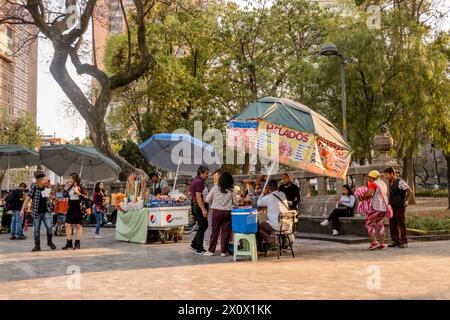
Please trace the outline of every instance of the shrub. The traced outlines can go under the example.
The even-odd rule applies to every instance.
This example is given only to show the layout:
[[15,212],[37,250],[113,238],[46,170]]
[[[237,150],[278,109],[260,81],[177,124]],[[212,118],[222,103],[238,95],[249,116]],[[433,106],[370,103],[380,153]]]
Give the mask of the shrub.
[[415,191],[415,195],[418,197],[427,197],[440,198],[444,198],[448,196],[448,190],[446,189],[418,189]]
[[408,228],[427,231],[450,230],[450,218],[449,216],[440,219],[435,217],[408,216],[407,215],[406,222]]

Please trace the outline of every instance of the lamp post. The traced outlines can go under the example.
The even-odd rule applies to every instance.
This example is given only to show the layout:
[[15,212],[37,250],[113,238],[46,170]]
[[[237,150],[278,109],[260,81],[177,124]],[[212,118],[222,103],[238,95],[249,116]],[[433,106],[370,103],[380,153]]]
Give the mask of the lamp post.
[[339,57],[340,59],[341,86],[342,113],[343,129],[343,135],[345,140],[348,140],[347,128],[346,115],[346,103],[345,80],[345,71],[344,67],[346,63],[354,63],[356,59],[352,58],[346,61],[343,51],[339,51],[334,44],[326,44],[321,47],[320,54],[324,56],[332,56],[334,55]]

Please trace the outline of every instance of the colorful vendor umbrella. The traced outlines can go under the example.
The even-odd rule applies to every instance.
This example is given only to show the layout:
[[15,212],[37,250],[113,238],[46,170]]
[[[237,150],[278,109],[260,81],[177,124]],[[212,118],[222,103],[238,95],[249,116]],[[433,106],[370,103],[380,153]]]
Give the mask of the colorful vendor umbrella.
[[39,152],[40,156],[40,160],[43,165],[60,176],[67,176],[74,172],[79,173],[82,178],[89,181],[99,181],[116,179],[120,173],[121,169],[113,160],[93,148],[77,145],[65,144],[67,145],[57,145],[42,147]]
[[[0,144],[0,168],[8,170],[12,168],[22,168],[34,166],[39,163],[39,157],[38,153],[32,150],[19,145]],[[9,172],[8,174],[8,191],[9,189]]]
[[[302,104],[288,99],[269,97],[265,97],[252,103],[231,119],[228,130],[229,136],[228,145],[237,149],[237,140],[245,144],[245,150],[260,150],[274,144],[274,141],[278,141],[278,150],[279,162],[288,166],[326,176],[341,178],[345,177],[350,162],[351,148],[337,129],[331,122],[321,115]],[[241,139],[250,133],[255,134],[255,139]]]
[[200,165],[207,165],[213,173],[221,167],[221,162],[216,153],[215,149],[210,145],[198,139],[186,134],[176,134],[163,133],[156,134],[140,145],[139,149],[149,163],[153,165],[172,172],[176,172],[177,174],[192,175],[196,174],[197,170]]
[[231,120],[263,119],[273,124],[279,125],[299,131],[310,133],[314,134],[339,145],[350,151],[350,147],[336,127],[327,119],[323,116],[304,105],[295,101],[286,98],[264,97],[250,104],[241,111],[242,112],[235,116]]

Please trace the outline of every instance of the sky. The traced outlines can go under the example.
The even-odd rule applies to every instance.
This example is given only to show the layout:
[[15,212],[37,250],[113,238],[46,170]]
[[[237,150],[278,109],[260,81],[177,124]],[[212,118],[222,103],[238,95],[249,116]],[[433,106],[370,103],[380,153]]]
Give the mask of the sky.
[[[86,124],[77,111],[72,108],[72,111],[67,112],[67,105],[69,101],[52,76],[49,71],[49,67],[52,55],[52,45],[47,39],[39,39],[39,54],[38,77],[38,89],[37,124],[43,134],[48,135],[55,135],[56,137],[65,139],[70,141],[77,137],[84,140],[86,134]],[[83,78],[77,75],[72,65],[69,63],[68,67],[76,82],[86,89],[89,85],[89,78]],[[445,30],[450,30],[450,17],[447,16],[444,23],[439,27]],[[450,10],[450,4],[445,5],[446,1],[443,1],[443,6],[445,11]],[[90,30],[86,35],[86,39],[90,39]]]
[[[85,123],[79,114],[74,110],[67,113],[67,105],[69,100],[49,72],[49,68],[53,51],[51,43],[45,39],[39,39],[39,54],[38,77],[37,125],[43,134],[48,135],[54,135],[59,138],[63,138],[70,141],[77,137],[82,139],[86,136]],[[74,70],[73,66],[69,63],[69,72],[73,75],[76,82],[86,87],[88,80],[78,76]]]

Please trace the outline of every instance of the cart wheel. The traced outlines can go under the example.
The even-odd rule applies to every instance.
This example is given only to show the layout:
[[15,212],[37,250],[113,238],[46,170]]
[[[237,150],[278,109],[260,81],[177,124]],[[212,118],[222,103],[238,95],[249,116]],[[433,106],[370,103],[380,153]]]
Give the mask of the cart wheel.
[[159,240],[160,240],[162,244],[164,244],[166,240],[166,235],[164,233],[160,232],[159,235]]

